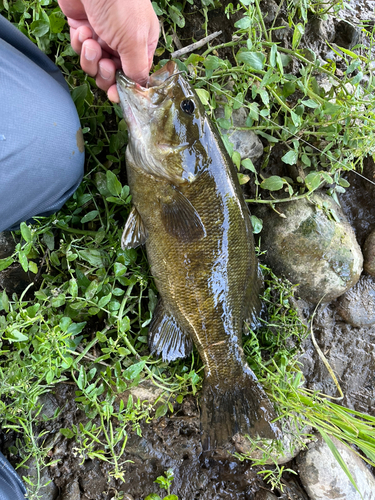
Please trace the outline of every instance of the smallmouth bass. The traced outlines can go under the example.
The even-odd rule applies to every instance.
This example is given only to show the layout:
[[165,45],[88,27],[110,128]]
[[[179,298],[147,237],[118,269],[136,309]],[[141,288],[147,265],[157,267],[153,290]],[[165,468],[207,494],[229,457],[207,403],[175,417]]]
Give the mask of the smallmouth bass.
[[210,122],[195,91],[179,72],[176,64],[171,61],[149,77],[147,89],[127,78],[121,71],[117,75],[117,84],[122,110],[129,129],[129,141],[126,153],[126,167],[133,207],[125,227],[121,242],[123,248],[133,248],[145,243],[152,274],[160,295],[149,330],[149,345],[151,352],[162,356],[167,362],[189,355],[194,342],[205,365],[205,378],[200,400],[203,449],[208,450],[223,446],[236,432],[273,439],[279,436],[278,426],[271,421],[276,418],[274,409],[262,387],[247,364],[243,352],[241,339],[244,321],[253,323],[259,304],[260,280],[249,213],[239,185],[235,168],[223,145],[218,132]]

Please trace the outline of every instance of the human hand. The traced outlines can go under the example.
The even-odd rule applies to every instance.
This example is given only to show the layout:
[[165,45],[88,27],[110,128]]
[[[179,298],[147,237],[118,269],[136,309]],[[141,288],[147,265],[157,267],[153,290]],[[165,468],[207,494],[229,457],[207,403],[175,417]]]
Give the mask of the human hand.
[[150,0],[58,0],[61,9],[67,17],[70,28],[71,44],[74,51],[80,54],[80,63],[82,68],[86,73],[95,78],[98,87],[107,91],[110,101],[119,102],[115,79],[116,69],[121,68],[127,76],[141,84],[146,83],[159,37],[159,23],[152,6]]

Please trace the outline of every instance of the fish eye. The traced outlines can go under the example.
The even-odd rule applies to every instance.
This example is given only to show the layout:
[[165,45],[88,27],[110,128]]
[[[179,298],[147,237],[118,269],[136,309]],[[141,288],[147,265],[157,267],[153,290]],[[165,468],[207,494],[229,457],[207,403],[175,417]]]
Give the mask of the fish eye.
[[189,99],[186,99],[181,102],[181,108],[186,114],[191,115],[194,113],[195,108],[195,104],[193,100]]

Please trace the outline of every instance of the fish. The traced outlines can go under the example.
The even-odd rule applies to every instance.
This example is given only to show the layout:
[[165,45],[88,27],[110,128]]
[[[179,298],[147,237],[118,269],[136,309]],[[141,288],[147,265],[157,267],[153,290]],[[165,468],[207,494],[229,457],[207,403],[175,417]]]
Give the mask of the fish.
[[274,440],[280,437],[275,410],[264,389],[246,362],[242,346],[243,323],[253,324],[260,306],[259,295],[262,281],[256,256],[250,215],[239,184],[236,171],[216,128],[209,119],[195,91],[173,60],[152,74],[144,87],[129,78],[120,70],[116,78],[121,107],[128,129],[129,140],[126,151],[126,169],[133,204],[121,238],[121,247],[127,249],[145,245],[150,268],[160,297],[149,326],[148,341],[151,353],[160,356],[167,362],[188,356],[195,345],[204,364],[204,379],[200,400],[201,441],[205,452],[222,447],[237,433]]

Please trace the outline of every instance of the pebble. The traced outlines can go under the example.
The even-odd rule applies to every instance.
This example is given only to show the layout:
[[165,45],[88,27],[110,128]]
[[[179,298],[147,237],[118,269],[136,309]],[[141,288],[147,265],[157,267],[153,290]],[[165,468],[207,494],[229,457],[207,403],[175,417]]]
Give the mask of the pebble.
[[324,441],[321,437],[315,442],[310,444],[307,451],[300,454],[297,458],[297,462],[299,469],[299,476],[304,487],[311,500],[336,500],[340,499],[345,500],[375,500],[375,478],[366,467],[364,462],[350,449],[334,438],[332,439],[343,460],[347,466],[362,496],[358,493]]
[[362,275],[357,284],[343,295],[339,300],[337,311],[346,322],[355,327],[365,327],[375,324],[375,281],[374,277]]
[[[233,144],[234,150],[238,152],[242,159],[250,158],[254,162],[262,156],[264,148],[258,136],[251,130],[236,130],[236,127],[245,127],[248,111],[242,107],[233,111],[231,119],[232,117],[233,128],[227,129],[221,129],[221,133],[228,135],[229,141]],[[216,118],[223,118],[225,115],[223,107],[218,107],[215,111]]]
[[[25,464],[25,466],[21,468],[17,471],[21,478],[24,476],[28,478],[34,485],[38,485],[38,480],[41,487],[38,491],[38,500],[55,500],[58,490],[56,486],[53,481],[51,481],[50,471],[48,467],[44,467],[40,472],[40,476],[38,478],[38,471],[35,458],[30,458]],[[28,488],[32,490],[32,487],[28,486]]]

